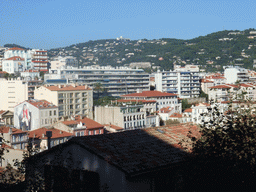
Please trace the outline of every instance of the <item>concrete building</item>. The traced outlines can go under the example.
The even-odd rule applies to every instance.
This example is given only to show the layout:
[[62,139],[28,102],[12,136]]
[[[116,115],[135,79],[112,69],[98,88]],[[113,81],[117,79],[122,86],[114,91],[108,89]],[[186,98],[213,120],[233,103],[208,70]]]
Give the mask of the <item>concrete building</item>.
[[59,117],[77,115],[85,115],[89,118],[92,119],[93,117],[93,113],[92,109],[93,105],[93,94],[92,89],[91,89],[86,85],[70,84],[72,85],[61,85],[55,86],[45,85],[37,88],[34,93],[35,95],[35,99],[39,100],[44,99],[52,103],[57,106],[58,106],[59,112]]
[[30,69],[32,68],[31,59],[31,50],[27,50],[27,51],[21,48],[15,47],[5,50],[4,55],[4,59],[7,59],[12,57],[16,57],[16,56],[24,59],[24,69]]
[[48,72],[48,60],[47,51],[45,50],[40,50],[36,49],[38,50],[32,50],[32,56],[31,54],[32,62],[33,69],[38,70],[40,72]]
[[112,124],[123,128],[126,130],[128,130],[140,128],[145,128],[146,126],[146,111],[143,111],[143,105],[128,105],[128,104],[124,106],[96,106],[95,109],[95,121],[96,121],[102,124]]
[[181,113],[181,103],[179,103],[178,99],[177,94],[161,92],[159,91],[142,91],[144,92],[134,93],[120,96],[124,99],[133,100],[155,100],[156,102],[156,104],[157,110],[166,107],[173,107],[176,112]]
[[49,126],[58,121],[58,107],[55,105],[45,100],[27,100],[15,106],[14,111],[14,126],[17,128],[25,131],[25,130],[29,131],[37,129],[45,126]]
[[29,78],[33,79],[38,78],[38,80],[40,76],[40,72],[38,70],[34,70],[30,69],[31,70],[27,70],[20,72],[21,77],[25,78]]
[[250,82],[249,81],[249,77],[248,70],[244,68],[242,68],[238,66],[228,66],[224,67],[224,75],[227,80],[226,83],[231,84],[233,84],[237,82],[242,83]]
[[16,79],[8,79],[10,80],[2,79],[1,77],[0,82],[0,105],[0,109],[3,110],[8,110],[14,112],[14,107],[18,104],[26,100],[28,100],[28,84],[26,83],[22,80],[18,78]]
[[0,125],[12,125],[14,124],[13,120],[14,116],[14,113],[8,110],[4,111],[6,110],[0,110]]
[[159,69],[158,71],[155,75],[155,86],[157,91],[166,92],[171,93],[178,94],[180,98],[194,98],[199,97],[200,93],[199,69],[197,66],[189,65],[188,66],[182,67],[177,67],[172,71],[162,71],[162,73]]
[[[22,131],[22,130],[11,127],[5,126],[1,126],[0,128],[0,132],[1,136],[4,140],[4,142],[8,144],[11,148],[16,149],[22,149],[22,150],[26,149],[26,148],[28,141],[28,133],[26,131]],[[12,162],[12,159],[11,160]]]
[[176,184],[177,178],[183,178],[180,172],[180,168],[187,165],[185,158],[187,154],[183,151],[178,143],[184,140],[190,143],[187,136],[189,132],[198,139],[199,135],[197,126],[185,125],[180,125],[171,128],[167,127],[161,128],[150,128],[137,130],[125,131],[117,133],[97,135],[84,137],[74,137],[67,142],[41,153],[37,154],[29,159],[31,163],[26,165],[26,180],[33,178],[36,170],[44,177],[46,191],[51,191],[56,188],[59,191],[76,191],[78,187],[82,191],[103,191],[107,190],[112,191],[125,192],[129,191],[138,192],[167,191],[165,190],[174,191],[177,189]]
[[51,147],[58,145],[67,141],[72,137],[72,134],[55,128],[47,128],[43,127],[29,132],[28,136],[31,143],[32,143],[32,147],[33,146],[41,151],[48,149],[48,139],[46,135],[47,130],[52,132],[52,136],[50,140],[50,143]]
[[63,65],[63,67],[67,66],[72,67],[78,67],[78,62],[76,58],[72,56],[68,56],[64,57],[59,56],[54,58],[53,58],[51,62],[50,60],[51,66],[51,70],[61,69],[62,67]]
[[[105,91],[100,91],[99,95],[118,96],[125,94],[134,93],[138,90],[144,91],[149,90],[149,74],[145,73],[143,69],[133,69],[126,67],[116,67],[116,68],[109,66],[101,66],[96,67],[92,66],[82,68],[68,67],[62,69],[50,70],[49,73],[44,76],[45,82],[49,84],[70,83],[84,83],[89,85],[87,86],[93,87],[95,83],[100,83]],[[95,98],[99,94],[94,94]],[[98,91],[94,89],[95,93]]]
[[24,58],[22,58],[18,56],[13,56],[15,57],[11,57],[3,60],[2,63],[2,70],[9,73],[10,74],[12,74],[23,71],[25,68],[24,64],[25,66]]

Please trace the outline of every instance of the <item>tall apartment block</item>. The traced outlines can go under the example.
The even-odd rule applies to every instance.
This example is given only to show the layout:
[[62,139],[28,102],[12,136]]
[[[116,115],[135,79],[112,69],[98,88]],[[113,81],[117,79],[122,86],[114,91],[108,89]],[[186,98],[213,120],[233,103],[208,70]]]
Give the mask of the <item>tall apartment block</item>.
[[187,65],[184,67],[177,67],[172,71],[173,70],[167,71],[158,71],[155,75],[155,82],[156,90],[158,91],[171,93],[178,94],[180,98],[194,98],[199,97],[200,93],[199,69],[197,66],[191,65]]
[[33,52],[32,59],[33,69],[37,70],[41,72],[46,72],[48,71],[48,67],[47,66],[48,60],[47,51],[45,50],[36,50]]
[[72,84],[70,85],[62,85],[54,86],[46,85],[39,87],[35,90],[34,95],[35,99],[42,100],[46,100],[52,103],[57,106],[58,106],[59,112],[59,117],[68,116],[81,115],[85,115],[89,118],[92,119],[93,117],[93,113],[92,109],[93,105],[93,96],[92,89],[88,88],[87,85],[82,85]]
[[[68,67],[54,70],[50,70],[48,74],[44,75],[45,83],[51,84],[68,83],[81,83],[89,85],[91,87],[93,87],[95,83],[100,83],[102,86],[101,95],[116,96],[132,93],[136,93],[137,90],[144,91],[149,91],[149,74],[145,73],[143,69],[133,69],[126,67],[116,67],[116,68],[109,66],[98,67],[91,66],[82,68]],[[94,90],[96,94],[93,95],[97,96],[96,90]]]
[[224,68],[224,75],[226,79],[226,83],[231,84],[233,84],[237,82],[241,83],[245,83],[249,81],[249,77],[248,70],[244,68],[237,66],[227,66],[225,67]]

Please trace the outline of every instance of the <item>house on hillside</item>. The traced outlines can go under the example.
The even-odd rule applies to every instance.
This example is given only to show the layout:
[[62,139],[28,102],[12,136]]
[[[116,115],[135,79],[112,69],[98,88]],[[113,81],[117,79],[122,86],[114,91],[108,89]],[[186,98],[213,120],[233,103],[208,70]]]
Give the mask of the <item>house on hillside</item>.
[[177,174],[180,166],[184,166],[185,157],[187,152],[180,147],[179,142],[187,137],[189,130],[193,136],[199,137],[198,127],[187,124],[172,127],[150,128],[119,132],[117,133],[80,137],[74,137],[67,142],[35,155],[29,159],[32,163],[26,164],[26,180],[33,176],[36,170],[44,177],[46,191],[65,191],[69,190],[86,191],[114,191],[123,192],[130,191],[137,192],[141,191],[145,192],[150,191],[170,191],[175,190],[178,180],[182,179],[182,175]]

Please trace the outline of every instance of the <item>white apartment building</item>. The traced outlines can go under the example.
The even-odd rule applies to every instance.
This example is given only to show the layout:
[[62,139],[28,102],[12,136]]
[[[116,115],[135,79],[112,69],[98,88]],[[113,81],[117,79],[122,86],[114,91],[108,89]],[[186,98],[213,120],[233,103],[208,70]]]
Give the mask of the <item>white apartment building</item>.
[[202,122],[203,119],[204,121],[204,117],[201,116],[201,114],[209,112],[208,111],[208,107],[212,106],[211,105],[207,103],[200,103],[196,105],[191,107],[192,109],[192,122],[196,124],[201,124]]
[[231,84],[233,84],[237,82],[242,83],[250,82],[249,81],[249,74],[247,69],[239,67],[240,66],[227,66],[225,67],[224,68],[224,75],[226,79],[226,83]]
[[117,106],[96,106],[95,109],[95,121],[96,121],[102,124],[114,125],[120,127],[124,128],[126,130],[136,129],[141,128],[159,126],[159,117],[155,115],[156,116],[147,116],[143,106],[144,105],[136,104],[125,104],[127,105]]
[[51,65],[51,70],[61,69],[62,65],[63,67],[67,66],[74,67],[78,67],[78,62],[76,58],[72,56],[68,56],[64,57],[59,56],[54,58],[50,61]]
[[9,58],[15,57],[19,57],[23,59],[24,59],[24,61],[23,70],[32,69],[34,69],[45,72],[48,71],[47,65],[48,61],[47,51],[38,49],[26,50],[25,50],[21,48],[15,47],[13,48],[12,48],[5,50],[4,57],[5,60]]
[[14,111],[14,125],[15,127],[24,131],[29,131],[34,130],[40,128],[44,126],[49,126],[57,122],[58,120],[58,107],[49,102],[45,100],[27,100],[15,106]]
[[179,102],[176,94],[170,93],[166,93],[158,91],[142,91],[144,92],[134,93],[120,96],[124,99],[139,100],[155,100],[156,102],[156,104],[157,110],[166,107],[170,107],[174,108],[175,112],[180,113],[181,113],[182,108],[180,103]]
[[199,97],[200,93],[199,69],[197,66],[189,65],[188,65],[184,67],[177,67],[172,71],[173,70],[167,71],[162,71],[162,73],[159,69],[158,71],[155,75],[155,86],[157,91],[166,92],[171,93],[178,94],[180,98],[194,98]]
[[26,100],[28,100],[28,84],[19,78],[15,79],[11,79],[7,80],[3,78],[1,78],[0,81],[0,99],[0,109],[3,110],[8,110],[14,112],[14,107],[18,104]]
[[32,67],[31,60],[31,51],[29,50],[27,51],[21,48],[15,47],[5,50],[4,57],[4,59],[6,59],[17,56],[23,58],[24,60],[24,69],[30,69]]
[[3,60],[2,63],[2,71],[9,72],[7,73],[13,74],[17,72],[20,72],[24,70],[24,67],[25,63],[24,58],[22,58],[18,56],[13,56],[15,57],[11,57]]
[[[101,95],[105,95],[112,96],[116,97],[125,94],[134,93],[138,90],[145,91],[149,90],[149,74],[145,73],[143,69],[133,69],[126,67],[122,67],[100,66],[95,67],[93,66],[89,66],[87,67],[79,68],[71,67],[67,67],[62,69],[50,70],[49,73],[44,76],[45,82],[49,84],[70,83],[84,83],[91,87],[96,83],[100,83],[105,91],[101,91]],[[99,94],[95,94],[96,97]]]
[[92,120],[93,116],[93,109],[92,111],[93,103],[93,94],[92,89],[91,89],[86,85],[71,84],[69,85],[63,85],[53,86],[47,85],[41,86],[35,89],[34,94],[34,98],[40,100],[46,100],[58,106],[59,112],[59,117],[67,116],[80,115],[85,115]]
[[41,77],[40,76],[40,74],[38,70],[27,70],[20,72],[21,76],[21,77],[25,78],[29,78],[33,79]]

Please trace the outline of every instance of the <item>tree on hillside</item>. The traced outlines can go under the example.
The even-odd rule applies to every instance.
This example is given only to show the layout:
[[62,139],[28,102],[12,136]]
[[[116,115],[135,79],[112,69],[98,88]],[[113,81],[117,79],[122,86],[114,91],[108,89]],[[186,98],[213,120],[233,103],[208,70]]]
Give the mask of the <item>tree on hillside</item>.
[[219,107],[215,106],[213,108],[209,108],[208,113],[202,115],[203,123],[201,126],[201,136],[199,139],[191,138],[194,142],[193,144],[192,153],[189,157],[188,166],[183,171],[184,178],[183,186],[185,190],[188,186],[191,191],[255,191],[256,189],[255,183],[256,177],[256,122],[254,109],[249,102],[245,102],[244,108],[235,108],[230,105],[228,110],[224,114]]

